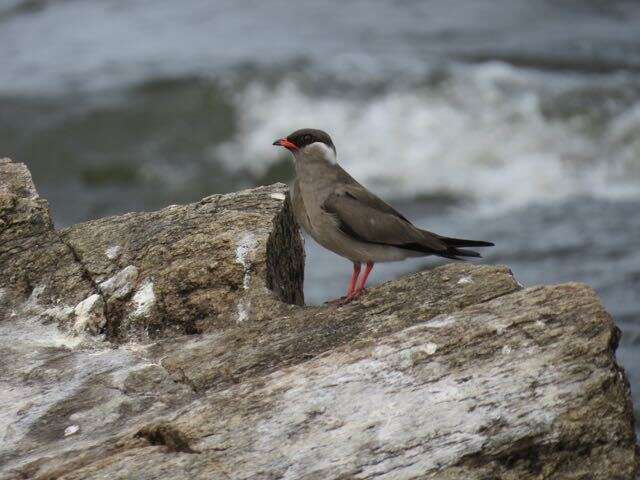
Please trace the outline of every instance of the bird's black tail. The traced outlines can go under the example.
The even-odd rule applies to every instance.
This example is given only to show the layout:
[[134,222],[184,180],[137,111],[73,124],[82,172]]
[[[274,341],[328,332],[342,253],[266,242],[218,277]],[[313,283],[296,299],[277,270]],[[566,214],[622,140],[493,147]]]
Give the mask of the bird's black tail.
[[494,246],[494,243],[485,241],[473,240],[452,238],[450,237],[445,237],[439,236],[438,238],[443,241],[448,245],[454,247],[487,247]]
[[442,257],[457,260],[462,260],[464,259],[459,257],[467,257],[482,258],[481,254],[473,250],[464,249],[459,247],[487,247],[494,246],[494,243],[485,241],[461,239],[446,237],[439,237],[439,239],[446,243],[449,249],[446,253],[438,254]]
[[481,254],[473,250],[464,249],[458,247],[484,247],[495,246],[492,242],[473,240],[459,239],[447,237],[442,237],[427,231],[421,230],[424,235],[433,239],[434,235],[438,240],[446,245],[447,249],[443,251],[442,247],[436,249],[431,245],[424,243],[415,242],[402,244],[401,245],[395,244],[394,246],[418,252],[422,252],[427,255],[434,255],[455,260],[465,260],[460,257],[470,257],[481,258]]

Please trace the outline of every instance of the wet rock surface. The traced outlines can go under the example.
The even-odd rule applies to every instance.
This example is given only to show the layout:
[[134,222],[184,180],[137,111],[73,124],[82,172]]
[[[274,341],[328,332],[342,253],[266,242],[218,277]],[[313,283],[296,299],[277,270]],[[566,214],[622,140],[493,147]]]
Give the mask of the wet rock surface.
[[489,479],[634,479],[639,467],[628,381],[614,358],[619,332],[592,289],[578,283],[522,289],[506,267],[451,264],[374,287],[360,300],[344,307],[302,307],[303,258],[302,243],[291,217],[285,187],[278,185],[204,199],[195,204],[96,220],[61,231],[54,230],[45,200],[39,198],[25,166],[0,160],[0,435],[0,479],[270,479],[274,478],[337,479]]

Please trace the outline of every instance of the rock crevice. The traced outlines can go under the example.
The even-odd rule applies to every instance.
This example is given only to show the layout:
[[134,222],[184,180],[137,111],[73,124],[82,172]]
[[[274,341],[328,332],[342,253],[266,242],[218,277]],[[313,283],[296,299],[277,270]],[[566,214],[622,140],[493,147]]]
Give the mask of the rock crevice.
[[[71,243],[66,242],[64,236],[59,236],[60,241],[67,247],[73,259],[77,264],[81,275],[92,287],[94,293],[88,297],[85,301],[81,302],[75,307],[74,312],[76,315],[76,322],[73,326],[77,332],[87,331],[94,334],[99,334],[103,333],[104,326],[108,324],[110,319],[107,299],[99,286],[95,281]],[[83,303],[89,303],[88,311],[82,308]],[[93,315],[93,318],[83,318],[83,315]],[[96,301],[95,296],[98,297]]]

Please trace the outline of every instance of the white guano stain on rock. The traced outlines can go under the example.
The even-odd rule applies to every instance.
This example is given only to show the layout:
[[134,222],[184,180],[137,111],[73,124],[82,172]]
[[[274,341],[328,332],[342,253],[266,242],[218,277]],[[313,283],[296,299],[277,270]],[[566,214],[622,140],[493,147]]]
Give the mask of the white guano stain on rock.
[[104,315],[104,302],[101,296],[97,293],[91,295],[77,304],[74,310],[76,316],[76,320],[73,328],[78,334],[86,331],[95,334],[99,333],[101,329],[106,323],[106,319]]
[[250,300],[243,299],[238,303],[237,308],[237,323],[241,323],[245,321],[249,318],[249,314],[251,306]]
[[[243,290],[248,290],[251,284],[251,267],[253,259],[253,251],[257,243],[255,235],[249,232],[244,232],[237,243],[236,252],[236,262],[242,266],[244,271],[243,282]],[[245,298],[239,301],[237,305],[237,322],[240,323],[248,319],[251,308],[251,301]]]
[[99,284],[99,287],[103,294],[119,299],[123,298],[130,294],[133,289],[133,284],[138,276],[138,270],[135,266],[129,265],[117,273],[115,275]]
[[65,429],[64,434],[65,437],[68,436],[72,435],[76,433],[80,430],[80,427],[77,425],[70,425]]
[[469,284],[473,283],[473,279],[469,276],[465,276],[465,277],[460,278],[457,283],[458,284]]
[[119,255],[121,250],[121,246],[117,245],[112,245],[105,251],[105,255],[111,260],[112,260],[116,259]]
[[270,199],[271,198],[282,201],[285,200],[285,194],[281,193],[274,193],[270,195]]
[[251,254],[256,245],[256,238],[254,234],[247,232],[245,232],[237,243],[236,254],[236,263],[242,265],[244,269],[243,287],[246,291],[250,286],[251,278],[250,270],[252,261]]
[[133,297],[133,301],[135,309],[132,313],[133,316],[138,317],[143,317],[148,316],[152,308],[155,304],[156,300],[155,294],[153,288],[153,283],[150,279],[146,279]]

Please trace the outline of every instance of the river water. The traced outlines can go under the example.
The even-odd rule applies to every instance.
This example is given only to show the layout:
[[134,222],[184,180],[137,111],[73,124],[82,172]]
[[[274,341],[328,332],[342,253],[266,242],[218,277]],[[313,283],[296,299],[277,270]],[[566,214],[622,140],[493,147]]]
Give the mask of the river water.
[[[333,136],[340,162],[359,180],[389,200],[421,226],[443,234],[493,240],[497,247],[486,252],[485,262],[509,264],[523,285],[582,280],[595,288],[623,331],[619,357],[629,372],[638,412],[640,393],[640,4],[634,1],[570,0],[565,2],[513,0],[416,1],[348,1],[62,0],[0,0],[0,154],[28,164],[41,194],[49,199],[58,226],[107,215],[197,200],[202,196],[291,178],[290,159],[270,143],[298,127],[322,127]],[[350,263],[319,249],[309,239],[305,295],[312,304],[342,294],[350,273]],[[437,263],[429,259],[376,267],[373,283]]]

